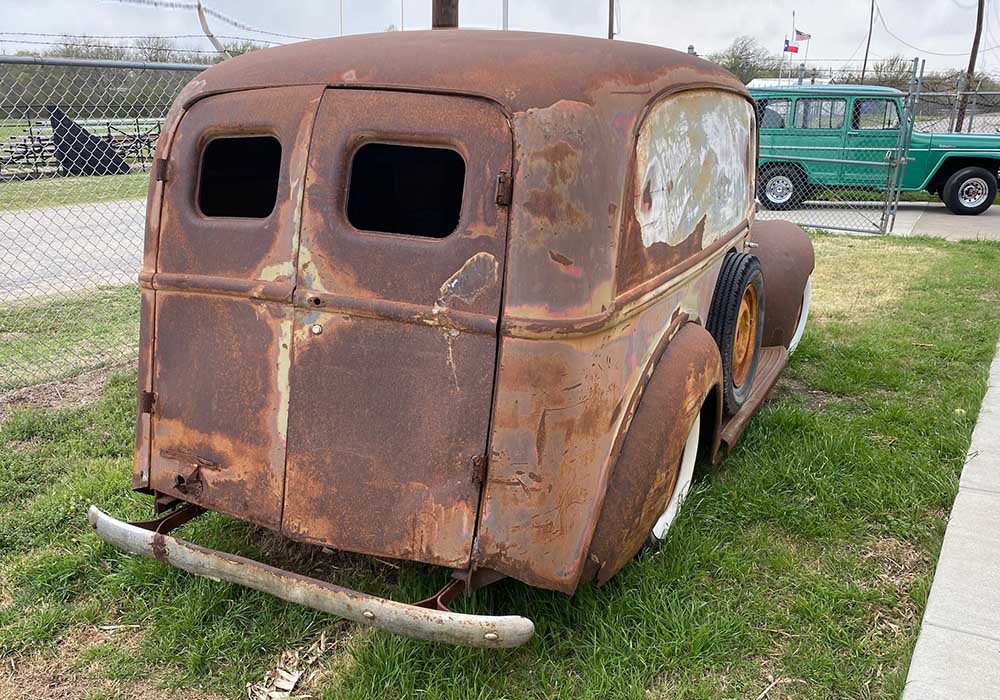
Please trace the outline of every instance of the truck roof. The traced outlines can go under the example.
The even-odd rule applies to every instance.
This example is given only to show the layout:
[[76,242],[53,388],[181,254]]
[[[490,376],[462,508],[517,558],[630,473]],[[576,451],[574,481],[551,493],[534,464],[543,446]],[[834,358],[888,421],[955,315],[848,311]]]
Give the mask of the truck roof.
[[869,85],[836,84],[832,85],[819,85],[803,84],[801,85],[751,88],[750,91],[753,96],[766,93],[785,93],[798,94],[843,95],[882,96],[903,96],[903,92],[895,88],[883,86]]
[[377,87],[474,94],[492,98],[512,112],[547,107],[564,100],[593,105],[599,102],[647,102],[660,93],[690,88],[720,88],[747,95],[745,86],[721,67],[685,53],[661,47],[623,41],[543,33],[460,29],[377,33],[308,41],[253,52],[222,62],[199,75],[187,96],[189,102],[201,95],[234,90],[300,84],[323,84],[345,87]]

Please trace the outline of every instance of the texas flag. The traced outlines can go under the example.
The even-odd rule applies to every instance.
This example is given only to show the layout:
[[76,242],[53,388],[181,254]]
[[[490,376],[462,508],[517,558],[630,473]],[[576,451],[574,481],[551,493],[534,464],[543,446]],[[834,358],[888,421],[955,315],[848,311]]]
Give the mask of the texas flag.
[[798,53],[799,48],[797,43],[794,41],[790,41],[786,38],[784,41],[784,45],[783,52]]

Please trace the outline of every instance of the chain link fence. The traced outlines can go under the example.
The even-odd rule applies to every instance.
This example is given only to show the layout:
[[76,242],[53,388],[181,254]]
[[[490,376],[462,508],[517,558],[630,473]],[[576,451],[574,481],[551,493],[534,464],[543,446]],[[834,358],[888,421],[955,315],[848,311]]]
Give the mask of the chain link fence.
[[0,392],[71,376],[93,368],[134,361],[137,347],[138,298],[137,275],[141,268],[146,192],[156,139],[174,97],[204,66],[0,56]]
[[855,92],[856,88],[806,86],[756,92],[760,133],[758,180],[758,219],[789,219],[805,227],[884,234],[890,228],[897,200],[899,176],[907,146],[907,123],[911,100],[890,94]]

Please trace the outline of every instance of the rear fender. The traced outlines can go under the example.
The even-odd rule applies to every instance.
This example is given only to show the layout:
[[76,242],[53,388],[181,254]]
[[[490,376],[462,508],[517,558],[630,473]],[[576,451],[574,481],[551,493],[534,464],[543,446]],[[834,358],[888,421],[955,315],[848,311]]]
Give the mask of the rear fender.
[[603,584],[633,558],[646,540],[656,520],[665,509],[674,488],[674,473],[664,466],[678,463],[692,422],[699,411],[708,411],[709,415],[703,414],[703,436],[709,436],[713,460],[718,451],[721,402],[709,400],[722,384],[721,360],[716,342],[705,329],[695,323],[686,323],[667,343],[643,389],[636,411],[630,422],[611,476],[581,581],[595,580]]
[[766,294],[766,305],[764,311],[764,327],[761,346],[782,346],[787,348],[795,332],[806,282],[814,267],[814,253],[811,240],[801,227],[788,221],[770,220],[754,222],[751,229],[751,241],[757,245],[752,251],[761,264]]

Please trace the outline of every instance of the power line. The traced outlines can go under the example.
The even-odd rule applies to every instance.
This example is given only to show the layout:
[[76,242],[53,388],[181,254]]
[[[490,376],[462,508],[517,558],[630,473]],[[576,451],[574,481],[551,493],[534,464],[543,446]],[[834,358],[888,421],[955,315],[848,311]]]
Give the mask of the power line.
[[[269,31],[254,27],[248,24],[209,7],[205,3],[201,3],[202,10],[205,14],[236,28],[256,33],[285,38],[304,40],[311,39],[312,37],[301,36]],[[174,9],[193,10],[197,11],[198,3],[178,0],[113,0],[121,4],[129,4],[152,7],[163,9]]]
[[[884,30],[892,37],[908,47],[926,54],[931,55],[945,57],[962,57],[967,56],[970,52],[948,53],[936,52],[919,47],[906,41],[891,31],[888,26],[880,8],[877,2],[875,2],[876,14]],[[991,51],[1000,48],[1000,44],[985,49],[981,49],[980,53]]]

